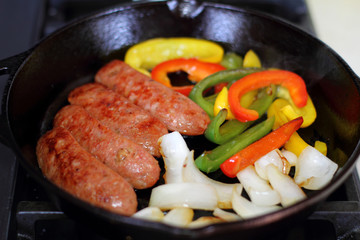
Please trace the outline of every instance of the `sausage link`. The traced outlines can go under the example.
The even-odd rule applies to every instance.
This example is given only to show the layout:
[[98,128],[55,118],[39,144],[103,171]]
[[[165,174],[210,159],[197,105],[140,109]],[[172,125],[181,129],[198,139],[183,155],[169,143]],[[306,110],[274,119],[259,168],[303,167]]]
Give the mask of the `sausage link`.
[[69,103],[83,106],[89,113],[103,124],[119,134],[141,145],[153,155],[157,157],[161,156],[157,142],[160,137],[168,133],[166,126],[158,119],[154,117],[148,112],[130,102],[128,99],[98,83],[90,83],[81,86],[75,89],[69,94],[68,99]]
[[128,181],[134,188],[141,189],[152,187],[158,181],[160,174],[160,168],[157,160],[140,145],[131,141],[126,138],[122,137],[101,124],[99,121],[94,118],[82,107],[78,105],[67,105],[60,110],[56,115],[54,121],[54,127],[59,126],[65,128],[70,131],[73,136],[85,150],[89,152],[106,165],[118,173]]
[[183,134],[188,135],[198,135],[203,134],[210,121],[209,117],[204,110],[187,97],[151,79],[147,76],[137,71],[122,61],[118,60],[113,60],[98,71],[95,77],[95,81],[103,84],[119,93],[129,99],[130,101],[148,111],[165,123],[169,130],[174,131],[178,131]]
[[137,210],[137,199],[134,191],[130,184],[118,174],[99,161],[93,156],[79,145],[76,140],[72,137],[71,133],[65,129],[60,127],[56,127],[48,132],[40,138],[37,144],[36,151],[39,165],[45,177],[61,188],[73,195],[91,204],[113,212],[128,216],[132,215]]

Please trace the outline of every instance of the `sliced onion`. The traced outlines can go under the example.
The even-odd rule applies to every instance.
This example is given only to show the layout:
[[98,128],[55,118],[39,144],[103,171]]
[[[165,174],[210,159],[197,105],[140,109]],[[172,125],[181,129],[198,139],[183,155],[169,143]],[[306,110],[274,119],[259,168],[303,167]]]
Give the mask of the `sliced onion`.
[[216,181],[210,178],[200,171],[195,164],[193,155],[194,151],[191,151],[188,155],[186,159],[185,163],[183,166],[183,173],[184,181],[187,182],[196,182],[201,183],[208,184],[214,187],[216,190],[218,198],[218,207],[225,209],[231,209],[232,207],[231,200],[233,188],[241,185],[240,183],[232,184],[223,183],[218,181]]
[[259,176],[268,181],[268,177],[266,173],[266,166],[270,164],[272,164],[277,167],[282,172],[286,174],[288,174],[290,170],[290,165],[285,159],[280,156],[282,156],[279,150],[277,149],[276,149],[268,153],[256,161],[254,165],[257,173],[259,174]]
[[187,227],[192,228],[197,228],[206,226],[212,224],[223,222],[221,219],[215,217],[209,216],[202,216],[204,217],[199,217],[199,218],[191,222]]
[[253,203],[240,195],[242,193],[236,190],[233,193],[232,198],[232,202],[233,210],[244,219],[250,218],[262,215],[282,209],[281,208],[281,207],[277,205],[269,206],[260,206]]
[[163,223],[179,227],[184,227],[191,223],[194,216],[194,212],[193,209],[186,207],[177,207],[168,212],[163,219]]
[[305,194],[302,190],[295,182],[293,178],[292,178],[288,175],[283,174],[277,167],[271,164],[270,164],[266,167],[267,173],[267,175],[269,179],[270,183],[275,190],[280,194],[282,207],[283,206],[288,206],[293,204],[306,198]]
[[254,204],[265,206],[274,205],[280,203],[280,195],[274,190],[272,188],[269,183],[258,175],[255,170],[254,166],[250,165],[250,166],[244,169],[237,174],[237,177],[247,193]]
[[164,213],[159,209],[161,208],[155,207],[147,207],[138,211],[134,214],[132,216],[136,218],[138,218],[155,221],[162,221],[163,217],[164,219]]
[[219,218],[223,220],[224,221],[228,222],[241,220],[242,218],[238,215],[234,213],[226,211],[222,209],[218,208],[216,208],[213,212],[213,214],[214,216]]
[[333,176],[338,168],[338,165],[325,156],[312,146],[307,146],[302,152],[299,156],[296,166],[295,174],[294,178],[296,183],[303,187],[307,189],[313,190],[317,190],[323,187],[330,182]]
[[149,206],[159,207],[161,210],[165,210],[172,209],[178,207],[187,207],[195,209],[214,210],[217,206],[218,199],[217,198],[217,194],[215,188],[210,185],[201,183],[172,183],[158,186],[152,189],[151,195],[150,197]]
[[175,131],[175,132],[170,133],[162,136],[159,140],[160,151],[163,157],[166,171],[165,177],[165,183],[178,183],[183,182],[182,167],[187,156],[190,151],[180,133]]
[[297,157],[296,154],[290,151],[283,149],[281,152],[285,158],[286,158],[290,165],[291,166],[295,166],[297,161]]

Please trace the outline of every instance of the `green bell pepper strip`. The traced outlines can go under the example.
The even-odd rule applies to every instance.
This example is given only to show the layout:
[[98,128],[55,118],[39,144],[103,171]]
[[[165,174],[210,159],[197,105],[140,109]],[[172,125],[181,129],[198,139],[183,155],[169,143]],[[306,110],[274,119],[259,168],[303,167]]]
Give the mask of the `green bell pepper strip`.
[[233,52],[228,52],[227,54],[226,52],[221,61],[220,64],[228,69],[237,69],[242,67],[243,65],[243,58],[235,53]]
[[[233,138],[247,129],[251,125],[255,122],[251,121],[247,122],[241,122],[236,119],[231,119],[224,123],[226,115],[220,113],[214,117],[211,121],[206,130],[204,134],[208,140],[217,144],[223,144]],[[259,113],[259,116],[263,115],[267,110],[275,98],[276,96],[276,86],[272,86],[265,88],[260,91],[256,100],[251,104],[249,108],[255,110]]]
[[208,96],[204,97],[205,100],[214,105],[217,97],[218,95],[218,93],[215,93],[215,94]]
[[[233,155],[242,149],[261,138],[270,132],[274,123],[275,118],[272,117],[252,127],[224,144],[217,147],[210,151],[206,151],[198,157],[196,158],[195,163],[200,170],[207,173],[213,172],[219,169],[221,164]],[[227,109],[224,113],[226,114]]]
[[195,85],[189,95],[189,98],[199,105],[211,118],[214,116],[214,108],[213,103],[209,102],[204,98],[203,93],[205,90],[216,85],[217,84],[237,80],[243,77],[252,73],[260,71],[264,69],[256,68],[243,68],[241,69],[237,69],[225,70],[217,72],[205,78]]

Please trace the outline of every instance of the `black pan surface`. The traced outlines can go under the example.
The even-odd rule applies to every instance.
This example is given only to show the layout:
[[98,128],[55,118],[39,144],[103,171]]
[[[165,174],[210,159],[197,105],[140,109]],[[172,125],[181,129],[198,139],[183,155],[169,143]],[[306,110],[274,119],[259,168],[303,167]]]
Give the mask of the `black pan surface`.
[[[1,137],[16,153],[22,165],[34,179],[47,189],[54,203],[69,216],[89,224],[113,237],[129,234],[135,239],[150,236],[158,238],[214,238],[249,238],[280,230],[288,225],[305,218],[322,201],[344,182],[351,173],[359,154],[360,120],[360,110],[359,79],[337,54],[320,41],[290,24],[270,16],[251,11],[218,4],[192,1],[171,1],[129,4],[78,20],[45,38],[30,50],[17,56],[0,61],[0,72],[7,72],[11,74],[2,103]],[[115,58],[123,59],[125,51],[132,45],[144,40],[157,37],[176,37],[185,36],[207,39],[219,43],[228,51],[234,51],[242,55],[249,49],[253,49],[260,57],[264,66],[281,68],[296,72],[304,78],[318,113],[317,121],[305,131],[300,132],[301,136],[310,143],[320,139],[328,144],[330,158],[342,166],[330,184],[320,191],[313,192],[306,200],[277,212],[265,216],[244,221],[214,225],[198,229],[182,229],[113,214],[80,201],[48,182],[42,175],[37,163],[35,152],[35,145],[40,136],[51,127],[51,121],[55,114],[66,103],[66,96],[73,88],[81,84],[92,81],[96,71],[107,62]],[[140,206],[146,206],[150,191],[138,192]],[[188,139],[190,149],[201,149],[202,143],[194,146],[195,141]]]

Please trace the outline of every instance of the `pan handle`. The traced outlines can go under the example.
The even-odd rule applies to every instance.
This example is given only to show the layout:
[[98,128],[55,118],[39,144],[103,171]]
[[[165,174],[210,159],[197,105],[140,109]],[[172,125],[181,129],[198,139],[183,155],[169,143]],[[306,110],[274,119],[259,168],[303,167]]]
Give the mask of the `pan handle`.
[[10,78],[14,75],[22,63],[30,53],[32,51],[30,50],[23,52],[13,56],[0,60],[0,75],[10,74]]
[[167,3],[168,7],[173,14],[182,18],[194,18],[202,12],[204,8],[203,4],[200,1],[196,0],[168,0]]
[[5,75],[9,76],[6,83],[1,83],[1,86],[5,86],[0,93],[2,97],[1,100],[0,123],[0,142],[5,145],[10,147],[11,143],[12,136],[10,128],[9,121],[7,117],[7,101],[10,90],[10,86],[13,80],[13,77],[20,66],[29,55],[31,51],[29,50],[5,59],[0,60],[0,76]]

